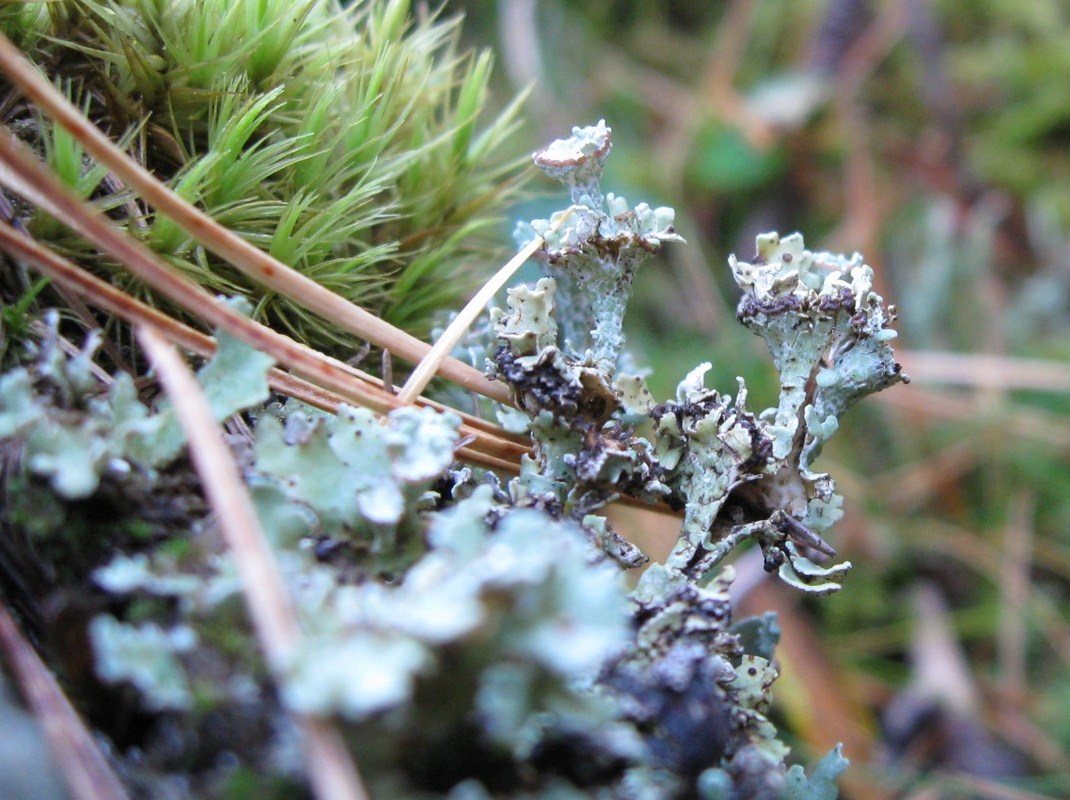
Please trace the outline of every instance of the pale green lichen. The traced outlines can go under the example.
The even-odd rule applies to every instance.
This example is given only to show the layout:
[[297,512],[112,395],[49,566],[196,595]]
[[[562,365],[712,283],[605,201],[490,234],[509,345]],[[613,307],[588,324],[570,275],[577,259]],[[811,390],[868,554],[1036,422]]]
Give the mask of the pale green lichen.
[[[430,409],[402,408],[381,419],[368,409],[342,406],[336,415],[326,415],[307,409],[289,413],[285,423],[268,415],[260,419],[253,453],[255,473],[275,486],[273,491],[263,488],[257,495],[263,502],[272,502],[273,492],[282,494],[273,505],[298,504],[312,513],[308,531],[323,536],[347,535],[395,566],[401,566],[421,549],[414,514],[416,502],[453,461],[460,419],[453,413],[440,414]],[[300,531],[305,521],[292,519]],[[279,534],[292,540],[297,532]]]
[[621,702],[638,725],[654,727],[649,744],[656,761],[677,777],[690,776],[703,797],[778,797],[784,785],[784,761],[789,749],[776,738],[776,730],[764,714],[771,701],[770,688],[777,675],[764,656],[743,651],[745,639],[769,655],[779,633],[769,618],[748,623],[745,630],[733,625],[728,589],[735,574],[730,566],[703,588],[676,571],[655,563],[645,572],[632,596],[640,623],[633,648],[608,674],[606,684],[624,695]]
[[[104,472],[120,474],[130,470],[125,458],[127,448],[123,425],[140,422],[139,414],[123,414],[132,385],[128,377],[117,379],[108,397],[85,397],[84,387],[89,380],[88,357],[65,358],[61,350],[57,331],[58,317],[52,316],[30,367],[15,368],[0,377],[0,439],[15,438],[24,442],[26,462],[32,472],[47,477],[56,491],[64,497],[72,499],[88,497],[95,491]],[[99,336],[87,339],[83,353],[91,353],[99,344]],[[39,379],[51,392],[40,392],[34,383]]]
[[512,350],[522,357],[532,355],[555,343],[557,339],[557,323],[554,315],[556,284],[553,280],[543,278],[532,288],[523,285],[509,289],[507,297],[508,314],[497,307],[491,310],[491,320],[497,327],[498,337],[508,342]]
[[356,720],[399,706],[411,696],[415,675],[430,664],[429,652],[419,642],[387,633],[381,635],[371,632],[355,631],[343,636],[333,636],[325,646],[315,640],[303,649],[292,666],[283,690],[283,699],[288,706],[301,712],[322,715],[339,714]]
[[[823,537],[842,515],[842,500],[830,476],[811,470],[822,446],[837,430],[841,413],[865,395],[905,380],[891,350],[893,312],[873,290],[873,273],[860,258],[805,251],[801,236],[759,235],[753,262],[729,261],[742,292],[739,319],[766,339],[782,384],[777,407],[751,412],[742,379],[734,399],[704,386],[709,363],[695,368],[680,383],[674,400],[656,404],[640,378],[617,373],[626,293],[636,264],[666,241],[676,240],[671,210],[637,206],[633,214],[619,198],[601,195],[598,178],[610,148],[609,131],[601,122],[535,154],[536,164],[569,187],[573,204],[568,211],[520,230],[521,239],[535,232],[547,240],[541,253],[555,284],[542,280],[536,290],[543,302],[536,317],[523,306],[531,292],[514,288],[508,311],[492,315],[501,344],[489,373],[510,385],[518,407],[528,415],[534,451],[509,489],[514,503],[538,506],[579,521],[610,556],[625,566],[637,563],[632,553],[618,547],[592,512],[621,494],[682,507],[685,513],[678,542],[664,564],[650,566],[632,595],[640,625],[632,649],[609,670],[604,681],[638,725],[659,725],[647,744],[677,779],[702,762],[706,766],[694,783],[702,797],[777,797],[787,790],[821,798],[844,763],[832,753],[808,784],[801,771],[785,772],[786,750],[764,713],[775,672],[768,664],[774,639],[768,623],[749,628],[754,652],[744,656],[740,637],[731,626],[727,590],[732,568],[716,569],[732,550],[751,539],[763,549],[766,567],[790,585],[816,595],[838,590],[851,564],[819,564],[835,552]],[[661,673],[705,677],[704,713],[695,727],[669,724],[675,690],[658,682]],[[669,797],[681,788],[631,771],[629,779]],[[689,738],[705,743],[700,757],[682,742]],[[720,729],[719,741],[702,739]]]
[[[88,368],[101,341],[98,335],[88,335],[79,353],[68,360],[63,353],[58,332],[58,317],[50,316],[43,339],[34,347],[32,366],[13,369],[0,377],[0,438],[16,438],[24,442],[26,462],[33,473],[48,477],[58,494],[69,499],[87,498],[96,491],[103,475],[123,476],[133,469],[152,470],[174,461],[186,441],[174,411],[166,403],[154,414],[137,399],[137,391],[129,374],[117,373],[110,388],[101,393]],[[217,333],[218,351],[198,372],[198,380],[206,392],[214,417],[221,422],[239,411],[268,399],[267,370],[274,364],[271,358],[222,332]],[[35,390],[34,381],[39,380],[48,391]],[[238,303],[239,309],[248,310],[247,304]]]
[[[280,481],[323,515],[323,524],[352,523],[360,516],[376,524],[397,524],[405,511],[404,494],[419,494],[452,463],[460,417],[427,409],[402,408],[381,419],[368,409],[341,406],[336,416],[296,413],[288,416],[285,427],[272,416],[260,420],[254,457],[257,470]],[[307,472],[310,462],[319,466],[313,473]]]
[[182,574],[174,572],[161,563],[151,563],[149,557],[142,552],[129,556],[121,555],[114,558],[106,565],[96,570],[93,575],[95,582],[107,592],[118,595],[124,595],[141,592],[164,597],[181,597],[193,595],[202,587],[202,581],[195,576]]
[[623,312],[637,268],[666,241],[683,241],[674,228],[674,211],[669,208],[651,208],[643,202],[630,209],[624,197],[603,196],[598,185],[602,168],[611,148],[611,130],[602,122],[586,128],[575,128],[570,138],[556,141],[534,154],[533,161],[544,173],[565,183],[570,189],[572,206],[549,220],[535,220],[518,228],[517,237],[523,243],[539,235],[547,242],[540,255],[560,287],[558,305],[555,316],[570,350],[589,363],[596,364],[612,378],[623,343],[622,326]]
[[101,615],[92,620],[88,630],[96,660],[97,674],[109,683],[128,682],[139,690],[148,707],[153,710],[178,710],[190,708],[193,698],[188,681],[178,655],[192,651],[197,643],[197,635],[190,627],[181,625],[166,630],[153,623],[134,625],[124,624],[107,615]]
[[[232,716],[278,731],[285,710],[336,717],[362,746],[361,765],[376,797],[529,798],[832,800],[845,760],[836,749],[807,775],[785,763],[789,754],[768,716],[778,630],[772,615],[736,622],[728,593],[735,569],[724,561],[735,548],[753,540],[764,552],[765,566],[790,585],[818,594],[838,589],[849,566],[824,560],[835,553],[824,538],[843,511],[832,479],[811,467],[848,405],[902,378],[889,346],[891,320],[861,259],[807,253],[799,237],[760,236],[754,262],[731,261],[742,290],[739,318],[766,337],[782,379],[778,406],[753,411],[741,379],[732,397],[705,386],[709,363],[687,372],[671,401],[655,402],[642,378],[623,370],[619,335],[630,276],[641,259],[674,237],[671,210],[628,209],[597,187],[609,130],[597,125],[551,147],[543,161],[574,190],[571,217],[543,249],[552,276],[510,291],[508,309],[492,315],[500,341],[492,372],[509,385],[534,447],[512,481],[453,463],[461,419],[454,413],[407,407],[382,416],[345,406],[330,415],[291,401],[262,407],[270,361],[221,336],[219,354],[198,373],[219,417],[251,403],[252,438],[239,450],[246,480],[301,622],[304,643],[272,687],[240,609],[237,567],[206,521],[182,538],[146,540],[95,563],[87,578],[109,600],[92,624],[97,674],[106,682],[134,688],[141,710],[184,721],[186,755],[200,735]],[[176,453],[169,412],[143,406],[127,378],[101,393],[89,371],[93,343],[72,360],[46,339],[31,367],[0,377],[0,432],[45,459],[25,461],[61,493],[71,488],[40,430],[89,441],[76,475],[91,476],[82,493],[115,480],[107,465],[125,462],[132,472],[158,470],[142,450]],[[669,504],[684,512],[678,542],[664,563],[652,564],[629,594],[620,573],[646,558],[597,512],[619,496]],[[273,775],[285,746],[242,756]],[[565,296],[574,305],[570,324],[598,329],[556,328]],[[582,291],[606,291],[606,304],[596,309]]]
[[426,535],[434,549],[411,566],[397,587],[371,581],[357,586],[336,585],[329,574],[321,581],[306,577],[296,596],[308,630],[308,643],[291,666],[283,697],[296,709],[314,713],[337,711],[357,720],[407,701],[418,675],[435,670],[434,648],[449,644],[488,648],[506,659],[529,665],[543,675],[566,681],[592,675],[625,642],[626,620],[617,570],[588,565],[589,547],[580,533],[565,523],[550,523],[539,513],[522,509],[506,514],[490,533],[485,520],[495,507],[489,485],[434,519]]
[[801,766],[795,764],[787,771],[783,800],[835,800],[839,795],[836,781],[847,769],[849,762],[843,754],[841,745],[837,745],[815,766],[808,777]]
[[[664,241],[676,240],[670,208],[652,211],[640,203],[633,214],[613,195],[600,196],[599,175],[610,148],[610,131],[601,122],[534,154],[537,165],[570,187],[573,203],[556,232],[545,219],[529,226],[547,239],[542,253],[557,290],[543,278],[535,291],[511,289],[509,313],[496,310],[492,316],[501,343],[491,374],[509,383],[519,408],[529,414],[535,452],[522,471],[516,496],[535,497],[581,520],[620,493],[681,505],[685,511],[680,540],[666,564],[700,580],[744,540],[755,539],[765,552],[766,566],[792,585],[818,594],[836,590],[850,564],[823,567],[806,553],[835,554],[822,537],[842,515],[842,501],[831,478],[810,468],[825,441],[837,430],[839,414],[864,395],[904,380],[890,347],[894,315],[872,289],[873,271],[858,257],[807,252],[798,233],[781,239],[775,232],[758,236],[754,262],[729,261],[742,292],[739,319],[766,339],[782,381],[778,406],[755,414],[746,408],[747,389],[741,380],[735,400],[703,385],[709,363],[696,368],[680,383],[675,401],[655,405],[641,378],[616,374],[627,291],[635,266]],[[652,441],[634,432],[643,411],[654,422]],[[554,318],[562,321],[563,342],[556,341]],[[529,313],[526,305],[538,296],[538,314]]]
[[[906,380],[894,358],[890,343],[896,336],[891,326],[895,318],[894,308],[885,308],[882,297],[873,291],[873,272],[858,253],[849,258],[844,255],[806,251],[799,233],[782,238],[770,232],[758,237],[754,262],[742,262],[731,256],[729,262],[735,279],[745,293],[739,305],[739,320],[765,339],[781,378],[781,396],[771,428],[775,433],[774,456],[784,459],[796,445],[802,444],[801,467],[806,470],[828,436],[835,430],[837,416],[865,395]],[[796,442],[800,410],[806,410],[808,435],[804,442]],[[806,336],[796,335],[805,326]],[[809,429],[811,420],[821,422]]]

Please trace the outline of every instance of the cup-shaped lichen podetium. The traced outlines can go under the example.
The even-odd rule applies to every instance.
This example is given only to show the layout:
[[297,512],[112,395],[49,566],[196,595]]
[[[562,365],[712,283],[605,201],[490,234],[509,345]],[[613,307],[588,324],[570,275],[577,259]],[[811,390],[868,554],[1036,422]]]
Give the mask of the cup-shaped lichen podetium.
[[564,335],[566,351],[597,367],[611,380],[623,342],[622,323],[635,269],[665,241],[682,241],[673,228],[674,212],[671,208],[652,208],[643,202],[631,209],[624,198],[601,194],[599,178],[611,148],[611,131],[602,120],[597,125],[573,129],[572,136],[552,142],[532,155],[535,164],[547,175],[564,183],[570,190],[572,206],[549,220],[535,220],[521,227],[517,237],[527,240],[537,234],[547,241],[541,253],[549,274],[559,283],[556,317]]
[[801,464],[806,469],[826,438],[835,430],[836,418],[861,397],[909,379],[895,359],[891,343],[897,334],[892,328],[897,313],[873,289],[874,272],[856,252],[853,256],[805,250],[802,236],[797,233],[782,238],[774,232],[757,236],[755,258],[751,263],[729,257],[733,276],[743,292],[738,309],[738,319],[765,340],[780,376],[781,392],[774,424],[774,454],[778,459],[803,450]]

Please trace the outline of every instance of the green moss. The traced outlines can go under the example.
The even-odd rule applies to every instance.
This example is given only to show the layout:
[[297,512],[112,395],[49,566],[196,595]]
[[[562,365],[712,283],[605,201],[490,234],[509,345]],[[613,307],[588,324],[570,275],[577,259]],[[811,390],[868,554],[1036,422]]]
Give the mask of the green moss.
[[[181,195],[251,242],[339,294],[405,328],[425,334],[434,312],[455,304],[468,283],[472,264],[495,250],[487,233],[500,211],[516,198],[520,170],[504,144],[516,121],[516,103],[486,123],[491,57],[459,52],[458,21],[433,17],[412,21],[405,0],[368,0],[343,7],[334,0],[268,0],[256,3],[131,0],[70,0],[44,4],[4,4],[0,26],[97,124]],[[67,185],[102,207],[112,208],[122,224],[183,272],[214,291],[255,297],[255,314],[312,345],[350,351],[360,344],[295,303],[264,291],[196,244],[171,221],[140,206],[121,188],[101,182],[105,171],[88,160],[75,139],[8,98],[1,107],[7,124],[22,128]],[[29,223],[35,234],[99,270],[110,272],[126,289],[144,294],[144,288],[37,212]]]

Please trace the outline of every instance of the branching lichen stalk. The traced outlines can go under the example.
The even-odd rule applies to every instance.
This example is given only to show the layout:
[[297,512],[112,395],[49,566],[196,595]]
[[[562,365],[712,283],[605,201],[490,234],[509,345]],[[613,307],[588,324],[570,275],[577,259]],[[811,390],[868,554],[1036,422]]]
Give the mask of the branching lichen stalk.
[[[893,313],[873,290],[873,273],[858,254],[850,257],[806,251],[799,233],[781,239],[775,232],[759,236],[752,262],[730,258],[732,273],[743,293],[739,306],[740,321],[765,338],[781,381],[778,406],[756,413],[748,410],[746,387],[741,379],[735,399],[703,385],[710,364],[700,365],[681,382],[674,401],[653,405],[639,378],[616,374],[624,310],[635,268],[666,241],[678,241],[671,209],[628,208],[622,199],[602,195],[598,180],[610,149],[610,130],[602,122],[551,144],[532,157],[539,168],[568,186],[573,203],[569,222],[552,232],[548,220],[535,220],[524,230],[545,236],[543,259],[550,276],[533,288],[511,289],[508,312],[495,311],[493,318],[501,342],[492,374],[509,383],[517,404],[531,419],[534,453],[517,486],[579,520],[619,494],[662,500],[685,509],[680,539],[665,564],[694,580],[704,579],[735,545],[752,538],[764,549],[766,567],[793,585],[820,593],[836,590],[849,563],[825,567],[812,561],[836,554],[823,536],[843,512],[833,479],[811,468],[823,444],[837,428],[839,415],[864,395],[906,380],[891,351]],[[637,414],[650,417],[653,438],[636,433]]]
[[530,238],[531,230],[548,240],[542,254],[549,273],[562,285],[561,300],[556,316],[572,351],[593,361],[611,378],[623,343],[622,327],[623,315],[636,269],[666,241],[683,241],[673,230],[673,210],[665,208],[652,209],[644,202],[631,209],[625,200],[611,194],[603,197],[599,185],[602,169],[611,149],[611,131],[603,121],[592,127],[574,128],[572,137],[555,141],[532,156],[535,163],[546,175],[561,181],[569,188],[572,203],[568,222],[553,231],[552,220],[535,220],[528,228],[522,228],[518,237]]

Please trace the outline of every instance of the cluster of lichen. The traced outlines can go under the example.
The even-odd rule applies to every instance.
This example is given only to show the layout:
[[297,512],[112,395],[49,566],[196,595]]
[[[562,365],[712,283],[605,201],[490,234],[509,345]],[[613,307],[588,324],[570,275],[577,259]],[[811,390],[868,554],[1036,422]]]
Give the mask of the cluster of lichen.
[[[676,240],[672,211],[602,197],[597,183],[610,132],[601,124],[556,143],[535,160],[571,185],[574,205],[559,218],[522,227],[543,233],[549,278],[510,291],[509,310],[492,314],[500,344],[490,372],[508,382],[532,434],[533,451],[512,481],[453,464],[460,420],[453,413],[406,407],[381,418],[368,410],[345,407],[330,415],[291,401],[266,404],[269,360],[228,337],[198,375],[221,421],[243,407],[253,435],[239,447],[247,484],[302,621],[307,640],[274,687],[240,608],[236,567],[205,519],[182,531],[162,529],[98,536],[92,552],[71,556],[83,533],[66,520],[3,519],[16,551],[67,559],[66,576],[88,599],[84,633],[93,650],[92,692],[121,688],[127,709],[146,719],[135,757],[118,756],[125,780],[147,796],[226,797],[244,780],[287,793],[302,779],[298,747],[285,711],[336,716],[351,735],[374,796],[406,798],[831,798],[846,761],[834,750],[809,776],[785,763],[788,752],[767,716],[778,632],[772,616],[734,622],[728,595],[734,569],[719,565],[734,547],[753,538],[764,551],[767,568],[807,592],[833,591],[848,565],[820,566],[832,549],[823,538],[841,511],[834,484],[811,464],[845,408],[863,395],[902,379],[889,347],[891,315],[872,291],[870,270],[860,260],[807,252],[799,237],[762,236],[753,262],[730,262],[743,291],[739,318],[767,338],[782,381],[778,407],[749,412],[742,382],[734,400],[704,387],[705,364],[685,376],[673,401],[655,403],[639,377],[620,372],[621,322],[634,269],[665,241]],[[127,375],[103,388],[90,371],[95,338],[74,358],[63,355],[53,326],[26,365],[0,378],[0,437],[17,448],[21,483],[70,503],[126,491],[152,492],[182,449],[181,433],[166,407],[152,411],[138,400]],[[651,565],[630,592],[623,577],[646,558],[595,512],[622,494],[683,509],[680,540],[666,563]],[[207,757],[204,741],[218,741],[234,758]],[[560,293],[570,293],[568,312],[558,319]],[[99,724],[122,738],[114,715]]]
[[[517,406],[529,415],[535,454],[525,465],[519,483],[542,503],[580,521],[621,493],[684,509],[681,537],[666,566],[701,582],[732,548],[749,538],[759,542],[768,568],[799,588],[818,593],[835,591],[849,564],[820,567],[806,553],[835,554],[822,536],[841,515],[842,501],[830,476],[812,471],[812,461],[838,425],[838,415],[863,396],[905,379],[891,352],[893,312],[872,289],[873,272],[860,258],[805,251],[801,236],[760,235],[753,263],[729,259],[733,274],[743,293],[738,312],[740,321],[765,338],[781,379],[779,405],[756,414],[748,409],[742,379],[735,399],[705,387],[703,377],[711,365],[700,365],[681,381],[674,401],[656,404],[638,376],[618,373],[622,323],[632,278],[638,265],[664,242],[676,240],[672,209],[629,208],[623,199],[602,195],[598,180],[611,143],[609,129],[601,122],[535,154],[535,163],[570,187],[573,205],[554,220],[538,220],[520,229],[521,238],[541,231],[547,239],[542,255],[549,275],[534,288],[519,287],[510,292],[508,313],[497,309],[492,316],[501,344],[491,371],[511,386]],[[557,323],[559,283],[568,299],[560,345]]]
[[[515,121],[515,105],[483,126],[492,58],[459,51],[457,21],[425,17],[412,23],[408,0],[369,0],[343,5],[334,0],[272,0],[250,3],[221,0],[64,0],[0,5],[0,28],[97,124],[180,195],[247,240],[335,292],[406,329],[425,334],[434,312],[456,304],[468,282],[466,266],[495,247],[487,229],[516,196],[520,163],[503,151]],[[70,188],[99,206],[178,269],[214,291],[252,297],[256,316],[312,345],[353,349],[361,344],[293,301],[262,290],[195,242],[171,220],[151,212],[86,155],[77,140],[8,91],[0,100],[2,121],[35,147]],[[99,271],[110,264],[40,210],[26,222],[33,235]],[[113,279],[135,293],[147,291],[111,263]]]
[[779,405],[758,413],[748,410],[743,380],[734,400],[703,385],[710,364],[699,365],[680,383],[675,400],[656,404],[640,377],[619,372],[622,321],[635,269],[665,241],[677,240],[671,209],[630,208],[623,199],[602,195],[598,181],[611,144],[609,129],[601,122],[554,143],[533,156],[537,166],[569,187],[574,205],[554,218],[520,226],[520,237],[544,236],[543,259],[548,275],[535,286],[510,290],[507,310],[491,314],[500,343],[490,373],[510,384],[517,407],[528,416],[534,451],[511,488],[513,500],[577,522],[612,559],[631,567],[642,557],[593,513],[621,495],[666,503],[685,512],[679,540],[664,564],[650,566],[632,595],[638,637],[602,678],[611,685],[639,687],[631,698],[658,696],[641,724],[661,732],[672,725],[658,675],[673,675],[694,694],[693,727],[662,744],[656,732],[647,739],[654,752],[673,753],[672,774],[693,776],[703,796],[775,797],[786,791],[783,759],[787,752],[760,711],[775,673],[767,664],[772,652],[748,653],[727,623],[731,610],[723,595],[732,567],[713,572],[736,546],[753,539],[762,550],[766,568],[800,590],[820,594],[837,590],[850,564],[821,565],[835,550],[822,538],[841,515],[842,500],[829,476],[812,470],[813,461],[848,407],[867,394],[906,380],[891,351],[893,312],[872,289],[873,273],[860,259],[805,251],[801,236],[760,235],[753,262],[729,261],[742,292],[738,319],[765,338],[780,376]]
[[[565,797],[775,797],[794,784],[809,798],[833,797],[830,781],[846,763],[835,753],[812,778],[783,768],[785,750],[764,714],[774,673],[769,664],[778,631],[771,617],[734,627],[727,593],[730,571],[706,588],[656,564],[629,595],[618,564],[605,556],[595,525],[578,523],[490,476],[452,465],[460,419],[449,413],[404,408],[381,419],[367,410],[344,407],[334,416],[294,403],[264,407],[267,359],[226,338],[218,355],[200,370],[200,379],[222,417],[233,411],[233,400],[252,405],[256,437],[243,449],[246,480],[306,630],[306,645],[289,664],[275,692],[240,609],[236,567],[204,519],[185,531],[155,531],[138,538],[100,530],[100,546],[65,577],[94,611],[83,623],[95,664],[92,676],[68,676],[93,695],[121,688],[123,713],[97,720],[109,736],[126,737],[122,719],[149,719],[130,754],[116,753],[125,781],[141,796],[226,797],[243,783],[277,784],[285,797],[301,779],[297,743],[284,710],[338,716],[352,733],[374,795],[404,798]],[[27,364],[0,379],[0,434],[20,447],[25,480],[42,482],[68,503],[143,483],[156,484],[175,456],[169,411],[152,412],[129,395],[126,377],[104,392],[87,370],[94,342],[73,358],[62,355],[52,330]],[[30,532],[8,516],[9,551],[58,552],[87,531],[43,526]],[[227,747],[228,759],[207,758],[205,741]],[[167,451],[143,446],[167,440]],[[48,641],[48,621],[36,633]]]

